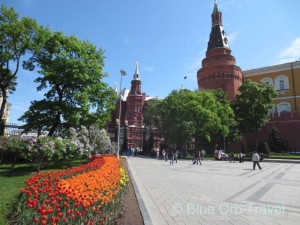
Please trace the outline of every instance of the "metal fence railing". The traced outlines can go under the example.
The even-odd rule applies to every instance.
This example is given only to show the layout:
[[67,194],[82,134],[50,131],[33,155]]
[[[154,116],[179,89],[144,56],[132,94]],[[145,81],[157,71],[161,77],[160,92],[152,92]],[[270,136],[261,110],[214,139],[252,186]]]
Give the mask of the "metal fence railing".
[[36,137],[37,135],[37,131],[34,131],[34,130],[30,132],[24,133],[23,132],[23,128],[22,130],[21,125],[12,123],[7,123],[5,126],[5,136],[14,136],[31,137]]

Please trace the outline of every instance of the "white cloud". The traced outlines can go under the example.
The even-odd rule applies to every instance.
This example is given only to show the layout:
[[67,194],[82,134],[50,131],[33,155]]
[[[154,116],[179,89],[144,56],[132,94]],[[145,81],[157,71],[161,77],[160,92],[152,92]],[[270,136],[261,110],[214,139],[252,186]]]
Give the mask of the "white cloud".
[[232,42],[236,42],[234,41],[236,40],[238,36],[238,32],[233,32],[229,34],[228,33],[227,37],[229,41],[229,44],[234,43]]
[[288,62],[295,61],[300,59],[300,37],[297,38],[291,42],[289,46],[278,55],[279,60],[278,60],[277,64],[285,63]]

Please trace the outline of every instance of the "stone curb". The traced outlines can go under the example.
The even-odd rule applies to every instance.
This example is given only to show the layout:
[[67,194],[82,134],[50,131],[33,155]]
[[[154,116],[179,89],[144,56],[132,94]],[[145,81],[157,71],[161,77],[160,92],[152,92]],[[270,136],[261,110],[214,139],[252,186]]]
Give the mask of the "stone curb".
[[132,169],[127,156],[126,155],[126,160],[129,170],[128,169],[134,189],[134,191],[136,195],[138,202],[141,213],[144,221],[144,225],[153,225],[153,224],[150,217],[149,213],[145,205],[139,190],[135,180],[132,173]]
[[268,162],[283,163],[300,163],[300,160],[296,160],[286,159],[264,159],[263,163],[264,162]]

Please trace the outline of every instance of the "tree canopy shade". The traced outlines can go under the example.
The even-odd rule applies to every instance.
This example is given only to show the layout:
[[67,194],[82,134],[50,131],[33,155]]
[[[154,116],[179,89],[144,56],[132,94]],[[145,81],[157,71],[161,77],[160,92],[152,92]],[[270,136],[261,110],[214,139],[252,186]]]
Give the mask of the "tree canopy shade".
[[161,110],[161,119],[163,136],[164,136],[167,142],[176,143],[181,147],[194,137],[201,137],[210,142],[214,140],[215,142],[221,136],[228,136],[230,128],[234,122],[234,114],[228,101],[224,97],[221,102],[222,95],[218,94],[218,92],[209,90],[201,91],[195,91],[181,90],[179,91],[174,91],[166,98],[162,102],[160,106]]
[[15,91],[17,82],[17,76],[21,62],[21,57],[34,47],[33,38],[35,37],[38,26],[35,20],[28,18],[23,17],[20,21],[18,15],[13,8],[9,9],[2,5],[0,13],[0,95],[3,99],[0,110],[0,135],[4,135],[4,124],[5,126],[4,116],[5,108],[7,107],[7,103],[8,93],[12,93]]
[[265,124],[269,121],[269,117],[270,111],[273,107],[272,100],[277,94],[273,86],[267,85],[268,84],[254,82],[250,80],[245,80],[243,84],[239,87],[240,94],[236,96],[234,103],[233,101],[233,106],[238,124],[242,133],[251,132],[255,132],[256,142],[256,148],[258,148],[257,135],[259,130],[262,129]]
[[153,148],[154,136],[157,137],[161,137],[162,136],[161,129],[161,124],[160,105],[162,100],[155,98],[154,98],[145,102],[144,107],[144,115],[145,131],[144,135],[145,143],[143,151],[147,151],[150,152]]
[[271,151],[275,152],[279,152],[286,151],[287,149],[287,141],[284,141],[280,136],[280,132],[278,128],[274,126],[273,127],[269,136],[268,145],[269,146]]
[[45,90],[44,99],[40,101],[34,101],[28,110],[20,119],[27,124],[23,127],[28,130],[32,128],[42,128],[49,131],[48,135],[52,136],[58,129],[68,127],[89,126],[92,124],[103,126],[110,116],[110,112],[114,107],[114,101],[115,99],[114,90],[101,80],[106,75],[102,70],[104,63],[103,49],[98,49],[92,44],[87,41],[80,40],[74,36],[66,36],[60,32],[53,32],[48,29],[40,28],[36,41],[38,46],[34,51],[32,56],[26,64],[26,69],[33,70],[37,65],[40,70],[38,71],[41,75],[34,81],[39,84],[37,91]]
[[160,108],[159,105],[160,105],[162,100],[157,99],[156,97],[145,102],[144,109],[144,123],[148,126],[152,128],[154,127],[156,128],[160,128],[161,124]]

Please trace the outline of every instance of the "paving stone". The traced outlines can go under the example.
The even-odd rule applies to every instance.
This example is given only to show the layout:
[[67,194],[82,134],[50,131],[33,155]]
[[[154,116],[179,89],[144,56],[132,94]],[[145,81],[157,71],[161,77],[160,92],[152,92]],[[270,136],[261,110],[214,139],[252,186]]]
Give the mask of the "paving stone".
[[183,160],[179,160],[178,163],[171,166],[166,162],[158,160],[135,157],[128,160],[128,165],[144,205],[144,213],[148,213],[151,222],[144,223],[156,225],[173,224],[246,224],[293,224],[300,219],[300,164],[278,163],[266,162],[261,164],[263,170],[252,170],[252,162],[238,163],[233,163],[209,160],[203,162],[202,166],[192,165],[191,161]]

